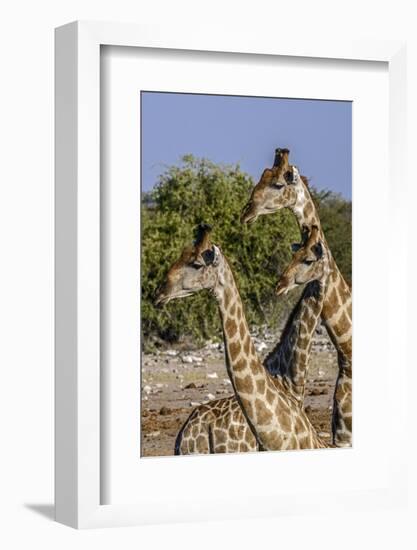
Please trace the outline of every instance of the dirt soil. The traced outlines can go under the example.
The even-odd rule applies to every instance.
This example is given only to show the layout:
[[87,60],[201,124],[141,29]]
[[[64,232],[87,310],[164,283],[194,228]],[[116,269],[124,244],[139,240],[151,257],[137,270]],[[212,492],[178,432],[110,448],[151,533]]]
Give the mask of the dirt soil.
[[[226,371],[223,345],[209,342],[202,349],[192,350],[179,347],[142,355],[142,391],[141,414],[142,426],[141,457],[174,455],[174,446],[176,435],[194,407],[211,400],[233,395],[232,387]],[[319,328],[314,338],[308,373],[305,402],[305,409],[312,423],[321,437],[326,443],[330,443],[332,403],[337,370],[337,355],[324,329]],[[278,339],[276,335],[264,334],[253,337],[259,356],[263,359],[273,347]]]

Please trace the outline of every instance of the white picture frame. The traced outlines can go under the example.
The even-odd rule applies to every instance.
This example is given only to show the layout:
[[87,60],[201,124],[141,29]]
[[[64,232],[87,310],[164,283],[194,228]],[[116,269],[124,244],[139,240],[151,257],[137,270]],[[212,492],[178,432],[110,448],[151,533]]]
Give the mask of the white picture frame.
[[[150,494],[148,507],[131,504],[101,504],[100,381],[100,46],[105,45],[197,51],[218,52],[342,60],[379,61],[388,63],[389,79],[389,169],[390,191],[398,201],[406,194],[406,185],[396,186],[397,181],[405,182],[405,44],[400,42],[374,41],[329,43],[297,37],[290,41],[256,33],[250,38],[240,31],[212,33],[210,29],[194,29],[185,35],[169,27],[152,27],[107,23],[75,22],[56,29],[56,344],[56,520],[76,528],[128,525],[190,519],[230,518],[265,514],[265,507],[260,507],[258,513],[250,514],[234,495],[219,494],[219,499],[185,517],[184,510],[176,500],[177,495],[167,495],[165,503],[153,502]],[[382,489],[364,489],[353,494],[342,492],[337,496],[344,507],[386,506],[400,504],[405,499],[406,483],[404,464],[405,408],[395,406],[396,421],[399,427],[396,448],[390,452],[387,480]],[[285,501],[268,503],[270,515],[291,511],[305,512],[314,506],[315,510],[336,506],[334,495],[329,503],[325,493],[297,493],[285,496]],[[406,346],[398,342],[396,373],[399,381],[395,404],[401,403],[401,396],[406,387]],[[392,265],[404,265],[406,246],[394,246],[395,235],[390,235],[389,243]],[[398,292],[398,298],[387,305],[391,316],[399,318],[404,314],[406,287]],[[397,235],[406,235],[405,220],[398,209],[392,213]]]

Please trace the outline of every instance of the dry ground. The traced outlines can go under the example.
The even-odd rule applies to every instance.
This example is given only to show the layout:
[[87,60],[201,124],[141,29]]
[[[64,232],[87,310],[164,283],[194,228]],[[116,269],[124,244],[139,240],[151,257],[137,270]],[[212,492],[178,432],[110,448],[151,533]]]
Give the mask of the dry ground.
[[[226,370],[222,344],[209,343],[199,350],[169,349],[153,353],[142,354],[142,403],[141,408],[142,430],[142,456],[165,456],[174,454],[174,444],[177,433],[195,406],[219,397],[224,397],[234,394]],[[314,426],[324,441],[330,442],[331,424],[332,400],[337,370],[337,355],[323,328],[314,338],[308,374],[305,403],[305,409]],[[262,338],[254,338],[259,355],[263,358],[272,348],[277,340],[277,336],[263,334]]]

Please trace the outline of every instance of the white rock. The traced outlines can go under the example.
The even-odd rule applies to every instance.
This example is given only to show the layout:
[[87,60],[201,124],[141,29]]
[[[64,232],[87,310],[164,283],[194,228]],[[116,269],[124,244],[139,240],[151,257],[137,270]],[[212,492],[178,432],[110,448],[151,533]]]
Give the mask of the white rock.
[[146,394],[150,394],[152,391],[152,390],[151,386],[147,385],[145,386],[144,386],[143,390]]
[[157,383],[156,386],[158,388],[163,388],[164,386],[165,385],[161,383]]
[[258,352],[261,352],[267,348],[267,345],[263,342],[259,342],[261,343],[257,344],[256,348]]
[[192,401],[191,400],[190,404],[192,407],[196,407],[201,405],[201,403],[200,402]]
[[215,395],[211,394],[213,393],[208,393],[207,396],[209,400],[211,400],[215,399]]
[[213,379],[217,379],[218,378],[218,374],[215,372],[211,373],[207,373],[207,378]]
[[223,379],[223,383],[226,384],[231,384],[231,381],[228,379]]
[[204,349],[209,350],[218,349],[218,344],[216,343],[208,342],[204,347]]
[[165,355],[172,356],[173,356],[173,357],[178,355],[178,351],[174,350],[167,350],[166,352],[165,350]]
[[200,363],[204,360],[201,357],[193,355],[185,355],[182,357],[182,361],[186,363]]

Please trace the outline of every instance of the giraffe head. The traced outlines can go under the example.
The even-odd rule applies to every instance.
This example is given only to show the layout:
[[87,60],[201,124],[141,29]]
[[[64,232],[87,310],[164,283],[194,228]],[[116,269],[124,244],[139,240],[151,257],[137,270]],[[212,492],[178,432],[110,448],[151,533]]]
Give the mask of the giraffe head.
[[320,238],[320,231],[318,227],[314,225],[309,232],[308,228],[303,228],[303,238],[301,243],[293,244],[292,247],[294,255],[292,260],[279,279],[276,289],[277,295],[285,294],[296,286],[305,284],[315,280],[322,280],[328,273],[328,264],[329,258],[327,252],[326,246]]
[[204,289],[213,289],[217,283],[218,279],[218,267],[222,257],[220,250],[217,246],[211,243],[210,237],[211,227],[205,224],[200,224],[197,229],[193,244],[184,248],[178,260],[173,263],[168,272],[165,281],[158,289],[156,294],[155,305],[166,304],[171,300],[177,298],[184,298]]
[[250,199],[244,208],[241,215],[241,223],[254,223],[259,216],[273,213],[283,208],[295,206],[299,197],[304,191],[304,187],[306,180],[301,177],[296,167],[289,164],[289,150],[277,148],[275,152],[274,166],[270,169],[265,169],[260,180],[256,185],[252,191]]

